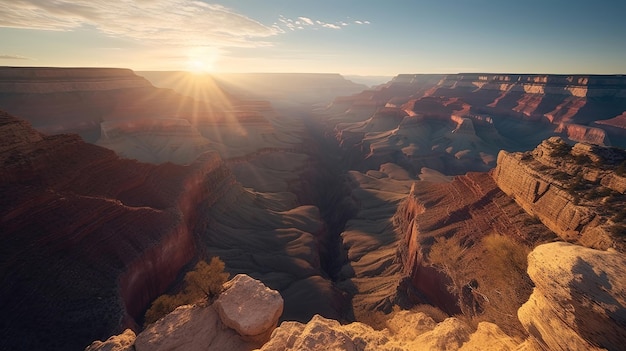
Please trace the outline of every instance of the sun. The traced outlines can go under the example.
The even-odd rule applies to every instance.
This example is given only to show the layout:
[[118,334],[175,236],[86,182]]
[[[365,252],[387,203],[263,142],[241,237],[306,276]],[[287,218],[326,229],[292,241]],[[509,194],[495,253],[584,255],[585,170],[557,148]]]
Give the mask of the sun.
[[215,71],[215,66],[220,56],[220,52],[218,49],[206,47],[193,47],[188,50],[186,55],[187,59],[184,64],[185,70],[195,74],[201,74],[210,73]]
[[208,66],[211,66],[205,62],[199,59],[190,59],[187,63],[187,70],[192,73],[198,74],[210,72],[212,68]]

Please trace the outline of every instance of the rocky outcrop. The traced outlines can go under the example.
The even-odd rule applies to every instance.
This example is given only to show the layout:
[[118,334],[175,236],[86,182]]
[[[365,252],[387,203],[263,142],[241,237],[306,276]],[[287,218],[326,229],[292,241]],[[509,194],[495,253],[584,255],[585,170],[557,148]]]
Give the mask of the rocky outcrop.
[[203,351],[221,350],[238,351],[250,350],[261,345],[268,340],[270,335],[275,328],[283,309],[283,301],[279,293],[266,287],[260,282],[245,275],[238,275],[224,285],[225,289],[214,304],[206,306],[206,302],[195,305],[187,305],[181,306],[149,326],[135,337],[133,331],[127,330],[121,335],[113,336],[104,342],[96,341],[86,348],[85,351],[124,351],[128,350],[145,351],[164,351],[168,350]]
[[611,204],[623,200],[626,189],[626,178],[616,173],[617,166],[626,159],[626,153],[618,149],[598,147],[586,144],[577,144],[572,147],[559,138],[551,138],[539,145],[533,152],[521,153],[509,153],[502,150],[498,157],[498,164],[493,173],[494,178],[500,189],[511,196],[529,213],[536,216],[548,227],[565,240],[578,243],[588,247],[603,249],[614,247],[623,252],[624,244],[620,233],[623,220],[619,214],[620,210]]
[[477,331],[473,332],[457,318],[450,318],[438,323],[425,314],[407,311],[397,313],[387,321],[387,327],[382,330],[375,330],[365,324],[357,322],[344,325],[340,325],[337,321],[326,319],[318,315],[314,316],[308,323],[284,322],[275,330],[270,341],[263,346],[259,351],[296,351],[319,350],[320,345],[329,350],[379,350],[383,351],[422,350],[466,350],[515,350],[518,345],[516,341],[505,334],[495,325],[490,323],[481,323]]
[[140,317],[149,302],[164,291],[196,253],[193,233],[200,209],[215,203],[234,183],[233,176],[215,153],[204,154],[187,167],[168,164],[156,166],[118,158],[113,152],[84,142],[76,135],[41,136],[27,125],[6,114],[2,114],[2,140],[13,147],[5,147],[0,156],[2,197],[0,201],[0,276],[3,282],[0,291],[3,312],[0,322],[2,329],[1,346],[8,349],[39,348],[64,350],[82,348],[87,342],[136,325],[135,320]]
[[519,310],[518,317],[532,338],[549,350],[621,350],[626,343],[626,284],[623,278],[626,256],[613,250],[601,251],[561,242],[541,245],[534,249],[528,258],[529,262],[528,272],[535,285],[533,292],[528,301]]
[[268,340],[271,333],[277,325],[279,318],[283,311],[283,300],[279,293],[266,287],[260,282],[251,278],[247,275],[239,274],[226,284],[226,290],[219,296],[214,305],[223,323],[234,330],[246,340],[254,342],[258,342],[262,343]]

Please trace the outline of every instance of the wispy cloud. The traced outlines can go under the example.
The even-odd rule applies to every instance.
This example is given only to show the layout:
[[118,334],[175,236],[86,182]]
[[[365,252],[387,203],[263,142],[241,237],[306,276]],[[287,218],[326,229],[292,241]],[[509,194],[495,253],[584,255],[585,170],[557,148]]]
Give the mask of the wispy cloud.
[[30,60],[30,58],[18,55],[2,54],[0,54],[0,60]]
[[261,23],[221,5],[210,4],[193,0],[147,0],[125,1],[95,0],[13,0],[0,6],[0,27],[5,27],[63,31],[72,30],[86,26],[92,26],[104,34],[132,39],[148,44],[175,46],[221,46],[250,47],[268,44],[262,40],[281,33],[281,29],[275,26],[267,26]]
[[341,29],[341,26],[334,24],[328,23],[326,23],[322,25],[322,27],[334,29]]
[[298,17],[294,19],[288,18],[280,14],[278,22],[274,23],[274,27],[279,28],[284,31],[293,31],[300,30],[308,28],[315,29],[324,28],[333,29],[337,30],[352,24],[363,25],[370,24],[370,21],[361,20],[357,20],[350,22],[343,21],[331,22],[327,22],[319,20],[315,20],[308,17]]

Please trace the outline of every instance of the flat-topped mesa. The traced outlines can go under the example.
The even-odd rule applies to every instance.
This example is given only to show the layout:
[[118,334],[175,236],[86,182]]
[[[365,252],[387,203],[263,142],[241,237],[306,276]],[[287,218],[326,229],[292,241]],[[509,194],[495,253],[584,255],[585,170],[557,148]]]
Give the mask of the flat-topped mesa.
[[457,87],[466,87],[505,91],[509,90],[516,91],[523,91],[527,93],[542,94],[554,94],[569,95],[579,97],[617,96],[622,97],[626,97],[626,76],[616,75],[565,75],[543,74],[504,74],[482,73],[461,73],[457,75],[450,75],[446,79],[451,81],[455,81]]
[[624,240],[626,211],[614,205],[625,200],[626,188],[626,151],[615,148],[603,147],[580,143],[571,146],[558,137],[553,137],[544,141],[532,152],[519,153],[499,152],[497,165],[492,174],[500,189],[512,196],[526,211],[535,216],[564,240],[592,248],[605,249],[612,247],[624,253],[626,246]]
[[0,67],[0,105],[3,110],[27,120],[39,131],[49,134],[69,133],[79,133],[84,140],[94,143],[100,136],[100,122],[122,119],[177,118],[184,118],[193,121],[213,118],[216,108],[208,102],[199,102],[168,89],[155,88],[150,82],[127,69],[105,68],[62,68]]
[[148,80],[136,75],[131,69],[105,68],[56,68],[34,67],[0,67],[0,93],[54,93],[78,91],[102,91],[129,88],[153,87]]
[[[157,166],[118,158],[113,151],[83,142],[77,135],[41,136],[28,125],[7,114],[0,114],[0,140],[18,140],[15,148],[5,148],[0,157],[0,178],[2,218],[0,222],[0,256],[4,258],[0,264],[0,299],[3,303],[2,324],[11,338],[2,338],[0,348],[15,349],[14,342],[23,347],[26,339],[32,349],[77,349],[89,341],[134,325],[149,302],[164,291],[175,279],[180,269],[196,255],[193,233],[199,209],[214,204],[236,181],[216,153],[205,153],[187,167],[169,163]],[[35,333],[32,328],[33,322],[41,327]],[[50,340],[57,340],[60,344],[51,344]]]

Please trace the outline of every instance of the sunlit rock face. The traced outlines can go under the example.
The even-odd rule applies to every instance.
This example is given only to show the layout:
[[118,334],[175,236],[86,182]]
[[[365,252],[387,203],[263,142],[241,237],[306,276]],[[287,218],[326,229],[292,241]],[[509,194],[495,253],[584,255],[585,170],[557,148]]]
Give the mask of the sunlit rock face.
[[284,351],[319,350],[320,345],[333,350],[387,350],[392,351],[421,350],[515,350],[518,345],[516,341],[501,331],[496,325],[484,322],[479,324],[478,329],[474,332],[460,320],[455,318],[450,318],[438,323],[424,313],[419,313],[405,311],[394,314],[386,323],[386,327],[382,330],[375,330],[369,325],[357,322],[343,325],[334,320],[326,319],[318,315],[314,316],[308,323],[304,324],[296,322],[284,322],[273,332],[271,340],[263,346],[259,351]]
[[74,135],[44,136],[34,131],[29,125],[3,112],[1,122],[2,139],[6,144],[1,155],[2,219],[0,226],[1,276],[0,298],[3,304],[2,325],[2,348],[17,349],[25,347],[53,349],[75,349],[124,327],[134,327],[136,318],[141,317],[146,306],[172,282],[180,270],[196,253],[192,234],[197,218],[197,209],[214,204],[235,181],[216,153],[204,154],[187,167],[168,164],[157,166],[120,159],[112,151],[86,143]]
[[498,158],[498,164],[493,173],[494,178],[500,189],[511,196],[529,213],[535,216],[564,240],[599,249],[615,248],[623,252],[624,244],[620,236],[623,219],[619,218],[618,214],[621,209],[613,205],[623,201],[626,190],[626,177],[616,173],[616,166],[626,159],[626,153],[622,150],[595,146],[587,144],[577,144],[572,147],[567,145],[562,139],[555,137],[542,142],[533,152],[521,153],[509,153],[502,151]]
[[[489,128],[476,128],[478,140],[485,145],[475,145],[476,141],[464,139],[463,153],[453,152],[452,156],[466,158],[476,152],[475,160],[483,159],[492,168],[498,149],[503,148],[510,151],[529,149],[551,135],[561,135],[575,141],[587,142],[602,145],[623,145],[624,128],[618,117],[626,111],[626,78],[620,76],[467,74],[439,75],[403,74],[397,76],[385,85],[347,97],[337,97],[327,111],[329,124],[336,125],[338,133],[346,130],[340,139],[355,138],[349,130],[354,128],[339,123],[354,123],[366,121],[383,107],[403,108],[410,116],[428,120],[437,119],[448,132],[455,129],[452,117],[470,118],[476,126],[478,121]],[[399,146],[396,158],[403,153],[409,156],[419,150],[422,164],[426,161],[424,153],[444,144],[451,137],[443,132],[436,134],[437,128],[431,120],[429,136],[436,138],[437,142],[424,139],[424,135],[416,136],[405,135],[403,139],[392,141]],[[395,126],[386,130],[385,138],[391,140],[390,136],[398,133]],[[459,168],[470,169],[467,164]],[[362,134],[359,139],[368,139]],[[369,165],[375,170],[377,165]]]
[[600,251],[565,243],[552,243],[539,246],[530,254],[528,272],[535,285],[534,292],[518,312],[519,319],[532,337],[546,348],[552,350],[621,350],[626,342],[626,287],[623,277],[623,270],[626,265],[626,259],[623,254],[613,251]]

